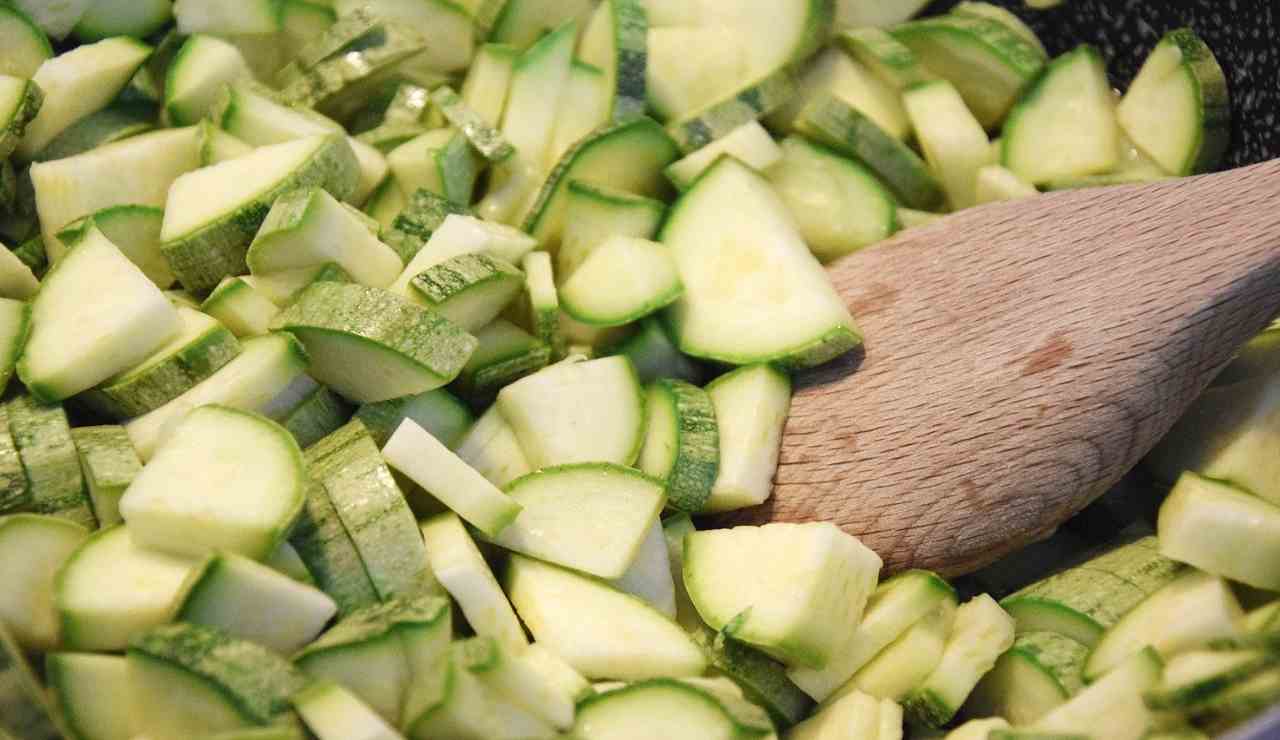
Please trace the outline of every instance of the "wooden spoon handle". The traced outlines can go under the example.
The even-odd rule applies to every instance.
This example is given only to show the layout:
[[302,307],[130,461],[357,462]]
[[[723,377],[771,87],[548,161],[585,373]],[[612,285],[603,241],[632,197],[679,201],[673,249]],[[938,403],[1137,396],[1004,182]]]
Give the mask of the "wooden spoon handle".
[[1280,164],[1279,160],[1227,173],[1144,186],[1069,192],[966,211],[845,259],[830,271],[867,336],[865,352],[799,377],[771,501],[728,518],[731,523],[833,520],[882,554],[891,570],[922,566],[951,574],[970,571],[1044,535],[1109,488],[1146,453],[1241,346],[1280,312]]

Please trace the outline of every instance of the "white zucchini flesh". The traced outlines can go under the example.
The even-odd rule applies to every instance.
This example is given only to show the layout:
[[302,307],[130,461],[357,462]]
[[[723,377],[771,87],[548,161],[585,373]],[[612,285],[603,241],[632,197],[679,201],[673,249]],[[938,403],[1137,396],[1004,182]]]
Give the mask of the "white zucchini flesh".
[[496,486],[502,487],[514,480],[533,471],[516,435],[495,404],[484,413],[459,440],[456,446],[456,452],[459,457]]
[[181,326],[176,309],[158,288],[94,226],[89,234],[47,274],[32,306],[32,332],[17,370],[32,394],[47,403],[69,397],[139,363],[178,334]]
[[1130,656],[1075,697],[1040,719],[1031,728],[1038,730],[1076,733],[1085,732],[1090,736],[1113,738],[1117,740],[1138,740],[1149,730],[1154,719],[1143,700],[1143,693],[1159,681],[1163,663],[1154,650],[1147,648]]
[[586,740],[615,740],[648,735],[676,740],[725,740],[763,735],[763,730],[742,728],[716,695],[684,681],[660,679],[612,687],[584,700],[572,736]]
[[657,311],[677,300],[684,290],[669,248],[645,239],[618,236],[608,239],[589,254],[560,288],[560,300],[564,311],[577,320],[595,326],[622,326]]
[[760,172],[766,170],[783,158],[783,151],[759,122],[754,120],[745,124],[667,167],[665,173],[675,186],[683,190],[691,187],[695,180],[721,156],[730,155]]
[[317,588],[300,583],[268,566],[231,553],[218,553],[203,564],[189,580],[177,602],[176,620],[220,629],[233,636],[260,644],[287,656],[314,639],[337,611],[336,602]]
[[490,126],[495,128],[500,124],[505,107],[514,61],[520,55],[515,48],[507,45],[490,43],[479,48],[469,67],[460,92],[463,101]]
[[302,507],[305,476],[301,454],[292,436],[276,423],[256,414],[221,406],[203,406],[186,415],[127,489],[119,507],[133,537],[141,544],[181,555],[199,555],[214,550],[228,550],[257,560],[267,557],[279,546]]
[[209,116],[222,129],[249,145],[256,147],[283,143],[300,138],[345,132],[340,125],[328,118],[309,109],[294,108],[279,102],[271,91],[249,80],[241,80],[223,88]]
[[876,582],[882,562],[877,555],[854,538],[828,523],[778,524],[696,532],[685,538],[684,582],[700,616],[714,629],[727,629],[731,637],[756,646],[790,664],[822,669],[846,643],[848,626],[857,623]]
[[82,41],[94,41],[114,36],[126,35],[145,39],[160,30],[172,20],[172,0],[94,0],[74,28],[75,36]]
[[711,103],[729,97],[748,76],[748,47],[745,37],[736,30],[715,26],[679,25],[650,28],[647,35],[648,63],[646,67],[646,86],[649,105],[658,114],[668,120],[679,120]]
[[28,650],[50,650],[59,643],[59,622],[54,602],[56,572],[89,535],[88,529],[64,518],[29,514],[15,514],[0,518],[0,581],[6,585],[0,597],[0,623],[7,627],[17,642]]
[[[0,74],[23,78],[30,78],[44,61],[53,56],[53,50],[45,33],[24,11],[17,8],[7,8],[0,11],[0,47],[6,50],[5,58],[0,61]],[[24,3],[34,3],[36,0],[24,0]]]
[[699,9],[700,24],[712,26],[720,25],[733,29],[741,34],[751,52],[748,60],[750,77],[759,78],[788,63],[805,58],[821,44],[829,16],[825,17],[830,5],[809,0],[748,0],[744,2],[727,3],[716,0],[694,0]]
[[[164,207],[170,186],[180,176],[201,167],[198,127],[188,127],[144,134],[100,147],[72,157],[33,164],[30,170],[45,245],[51,261],[57,261],[67,250],[56,234],[74,220],[119,204]],[[129,172],[131,177],[120,177],[120,172]]]
[[147,461],[154,453],[156,448],[170,433],[173,427],[193,409],[208,404],[218,404],[246,410],[261,410],[306,370],[307,356],[300,343],[289,334],[273,333],[242,342],[240,354],[194,387],[160,407],[127,423],[125,427],[141,459]]
[[0,394],[4,391],[13,376],[18,362],[27,342],[30,331],[30,306],[25,302],[8,298],[0,298]]
[[589,133],[610,120],[609,110],[612,99],[607,76],[600,68],[575,60],[571,65],[568,77],[558,100],[559,111],[550,146],[548,147],[544,167],[549,170],[579,141]]
[[512,556],[505,579],[505,588],[520,617],[539,643],[557,654],[586,678],[608,678],[622,680],[640,680],[661,676],[697,676],[705,670],[707,663],[702,651],[679,626],[638,598],[620,591],[599,580],[517,554]]
[[718,473],[709,498],[702,510],[710,512],[727,511],[763,503],[771,494],[773,476],[776,470],[784,425],[790,408],[791,398],[791,381],[787,375],[768,365],[753,365],[731,372],[712,382],[706,389],[713,403],[719,431],[720,456]]
[[655,518],[639,547],[631,564],[621,576],[613,580],[613,584],[621,590],[639,597],[669,618],[675,619],[677,614],[675,590],[667,543],[662,524]]
[[1280,559],[1280,508],[1241,489],[1187,472],[1178,481],[1160,508],[1158,530],[1161,554],[1206,571],[1263,589],[1280,589],[1280,575],[1274,566]]
[[6,248],[0,254],[0,296],[11,300],[26,301],[35,295],[39,288],[39,281],[29,267],[20,260],[11,250]]
[[119,651],[124,649],[132,636],[146,629],[167,622],[172,616],[174,601],[189,574],[199,564],[195,560],[170,555],[136,545],[127,527],[121,525],[94,533],[72,554],[57,576],[55,601],[61,621],[61,645],[64,649],[90,651]]
[[589,692],[590,688],[585,679],[555,654],[539,645],[533,645],[524,648],[494,650],[497,665],[485,669],[477,674],[482,682],[501,696],[554,727],[565,731],[573,725],[576,701],[583,696],[584,689]]
[[[512,265],[483,254],[468,254],[454,257],[421,273],[411,284],[420,302],[474,335],[491,324],[524,287],[524,274]],[[478,336],[482,349],[486,343]]]
[[383,455],[389,465],[398,470],[441,501],[468,522],[489,536],[496,536],[511,524],[521,512],[521,505],[502,492],[450,450],[410,419],[405,419],[383,447]]
[[663,202],[619,190],[599,186],[586,181],[574,180],[568,184],[566,198],[566,222],[562,239],[555,256],[556,264],[555,277],[562,285],[596,247],[615,236],[625,236],[647,239],[654,238],[667,207]]
[[175,0],[173,12],[180,32],[188,35],[202,32],[220,34],[268,34],[276,32],[280,26],[279,4],[273,0],[246,0],[233,6],[214,0]]
[[521,158],[542,169],[549,158],[554,134],[559,100],[567,85],[577,32],[577,23],[569,22],[539,40],[515,60],[503,119],[502,134],[517,150]]
[[178,126],[196,124],[211,109],[223,85],[251,75],[248,65],[239,49],[235,46],[212,35],[196,34],[189,37],[170,63],[165,79],[164,110],[172,125]]
[[386,288],[398,277],[404,266],[395,252],[371,233],[362,216],[356,214],[321,187],[288,194],[276,201],[245,256],[249,268],[256,275],[309,267],[329,262],[338,264],[357,282],[373,287]]
[[969,110],[952,84],[941,79],[910,88],[903,95],[903,102],[929,164],[941,181],[951,207],[956,210],[976,205],[975,189],[978,169],[990,163],[991,147],[985,130]]
[[[737,364],[771,361],[798,367],[820,364],[851,349],[862,341],[849,311],[794,226],[791,215],[763,177],[732,158],[722,158],[674,206],[659,238],[673,254],[686,291],[667,313],[679,345],[685,354]],[[767,333],[758,331],[765,324],[775,328]]]
[[456,514],[448,512],[422,522],[421,529],[432,571],[465,615],[468,623],[478,636],[494,638],[506,651],[517,652],[528,645],[528,639],[499,583],[463,524]]
[[335,683],[324,681],[319,681],[292,696],[291,702],[311,731],[320,740],[403,740],[402,736],[380,716],[353,694]]
[[505,225],[457,214],[450,214],[432,234],[426,244],[410,261],[388,289],[410,300],[417,300],[417,293],[409,284],[419,275],[431,267],[463,254],[485,253],[511,264],[519,264],[523,258],[537,246],[536,240],[517,229]]
[[125,85],[152,52],[152,48],[130,37],[117,37],[82,46],[46,61],[32,78],[44,93],[45,99],[38,114],[30,123],[16,153],[20,159],[30,161],[61,132],[80,119],[106,106]]
[[244,338],[263,335],[269,330],[272,321],[280,312],[280,307],[255,287],[250,276],[242,277],[228,276],[221,281],[200,307],[202,311],[217,320],[239,338]]
[[[582,362],[569,360],[553,365],[507,386],[498,393],[497,407],[513,430],[531,466],[536,469],[580,462],[597,462],[629,465],[636,460],[644,437],[644,406],[643,393],[630,360],[616,356]],[[578,400],[573,404],[561,403],[566,392]]]
[[512,501],[522,507],[514,522],[491,539],[504,548],[604,578],[621,578],[631,566],[657,518],[665,501],[663,489],[659,482],[630,469],[615,465],[584,463],[542,469],[509,484],[506,490]]
[[1037,188],[1021,178],[1015,173],[1000,165],[987,165],[978,170],[975,191],[976,204],[981,205],[1003,201],[1032,197],[1039,194]]
[[940,663],[948,639],[951,633],[957,608],[953,601],[944,601],[931,613],[918,621],[855,674],[852,679],[828,698],[827,704],[852,691],[858,690],[880,698],[888,698],[899,702],[924,682]]
[[46,655],[45,665],[49,686],[55,705],[74,737],[90,740],[128,740],[134,736],[133,722],[130,716],[130,704],[125,693],[128,680],[126,659],[121,656],[80,653],[59,652]]
[[[135,204],[121,204],[103,209],[71,223],[55,236],[65,248],[73,247],[86,233],[90,220],[133,262],[160,288],[169,288],[174,282],[174,277],[160,249],[159,237],[163,219],[163,211],[158,207]],[[157,150],[156,155],[163,153]]]
[[841,736],[852,738],[873,738],[880,739],[881,708],[884,702],[897,706],[892,700],[883,700],[855,690],[815,712],[812,716],[791,729],[788,737],[797,740],[826,740]]

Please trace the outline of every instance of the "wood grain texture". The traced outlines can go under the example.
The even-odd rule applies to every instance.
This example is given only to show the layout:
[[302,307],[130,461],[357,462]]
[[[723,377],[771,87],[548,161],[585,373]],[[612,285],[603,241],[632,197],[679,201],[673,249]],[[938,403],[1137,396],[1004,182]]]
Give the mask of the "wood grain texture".
[[952,575],[970,571],[1045,535],[1110,487],[1148,451],[1242,344],[1280,312],[1280,160],[1226,173],[1145,186],[1066,192],[966,211],[844,259],[830,273],[867,337],[864,351],[798,377],[773,495],[767,504],[723,518],[719,523],[828,520],[836,522],[882,555],[889,571],[921,566]]

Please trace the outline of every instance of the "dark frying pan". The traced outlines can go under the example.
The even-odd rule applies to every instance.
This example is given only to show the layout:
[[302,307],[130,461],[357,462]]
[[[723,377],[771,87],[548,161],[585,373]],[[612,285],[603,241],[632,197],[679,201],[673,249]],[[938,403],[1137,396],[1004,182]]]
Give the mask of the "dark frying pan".
[[[1123,91],[1157,41],[1166,31],[1185,26],[1195,30],[1215,53],[1229,80],[1233,111],[1233,137],[1223,168],[1244,166],[1280,157],[1280,0],[1066,0],[1057,8],[1039,11],[1026,8],[1021,0],[990,0],[1013,10],[1035,30],[1053,56],[1084,42],[1097,46],[1106,58],[1113,83]],[[1228,735],[1229,740],[1269,740],[1280,738],[1280,705]],[[930,5],[927,14],[942,13],[956,4],[955,0],[941,0]]]

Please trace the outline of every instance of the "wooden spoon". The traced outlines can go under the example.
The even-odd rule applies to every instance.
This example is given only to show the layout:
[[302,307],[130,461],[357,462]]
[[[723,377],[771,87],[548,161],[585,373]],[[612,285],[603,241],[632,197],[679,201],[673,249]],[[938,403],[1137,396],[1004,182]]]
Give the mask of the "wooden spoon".
[[1158,440],[1241,346],[1280,312],[1280,159],[1231,172],[1151,185],[1066,192],[968,210],[843,259],[829,271],[867,337],[863,351],[798,377],[772,498],[766,504],[722,518],[721,523],[832,520],[882,555],[889,571],[920,566],[953,575],[971,571],[1044,536],[1117,482]]

